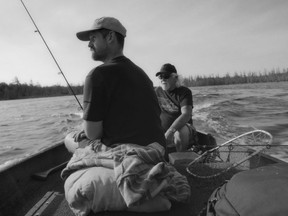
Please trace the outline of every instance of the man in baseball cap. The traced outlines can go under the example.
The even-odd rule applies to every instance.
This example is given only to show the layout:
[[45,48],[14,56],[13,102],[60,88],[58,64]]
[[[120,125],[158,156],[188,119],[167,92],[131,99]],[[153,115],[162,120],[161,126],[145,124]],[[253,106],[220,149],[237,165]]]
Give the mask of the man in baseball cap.
[[127,31],[120,21],[112,17],[102,17],[95,20],[91,28],[85,31],[78,32],[76,35],[79,40],[84,41],[89,41],[88,46],[92,54],[92,58],[103,63],[90,71],[87,76],[84,84],[83,103],[83,130],[75,134],[68,134],[65,140],[66,147],[72,152],[77,148],[84,147],[95,140],[100,139],[103,144],[109,147],[115,144],[128,143],[132,143],[145,146],[151,143],[156,142],[165,147],[165,137],[161,126],[160,113],[161,112],[152,82],[144,71],[123,55],[124,41]]
[[171,149],[168,151],[174,151],[175,148],[178,152],[185,151],[193,146],[197,146],[197,134],[195,129],[193,125],[192,116],[193,103],[192,92],[189,88],[181,85],[177,71],[174,65],[166,62],[156,74],[160,81],[160,86],[155,88],[155,91],[158,98],[159,104],[162,110],[160,118],[161,118],[162,126],[165,131],[165,136],[168,149]]

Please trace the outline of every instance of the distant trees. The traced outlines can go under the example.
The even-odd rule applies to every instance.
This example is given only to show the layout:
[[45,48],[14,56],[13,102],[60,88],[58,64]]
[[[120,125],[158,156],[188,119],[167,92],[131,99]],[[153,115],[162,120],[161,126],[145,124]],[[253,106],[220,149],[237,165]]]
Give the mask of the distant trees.
[[[43,97],[58,96],[70,95],[70,88],[58,85],[57,85],[46,87],[42,87],[38,84],[39,85],[34,85],[32,81],[28,84],[24,83],[22,85],[16,76],[12,83],[8,84],[4,83],[5,82],[0,83],[0,100],[20,99],[25,98]],[[83,94],[83,88],[82,84],[77,86],[72,86],[73,92],[76,94]]]
[[[269,71],[265,71],[261,73],[251,72],[247,73],[247,74],[243,72],[239,73],[235,72],[233,76],[231,76],[227,73],[225,76],[220,77],[219,75],[201,76],[191,77],[193,76],[185,77],[183,80],[183,84],[188,87],[194,86],[223,85],[250,83],[269,82],[273,82],[288,81],[288,68],[281,70],[279,68]],[[20,99],[25,98],[39,97],[62,96],[68,95],[72,94],[69,88],[64,86],[56,85],[51,86],[47,87],[43,87],[38,84],[35,85],[31,80],[29,84],[24,83],[23,85],[19,80],[16,76],[10,84],[3,83],[5,82],[0,83],[0,100]],[[72,86],[73,92],[78,95],[79,94],[83,94],[83,85],[78,85],[76,86]]]
[[273,82],[288,81],[288,67],[287,69],[283,69],[282,71],[278,68],[279,69],[274,69],[268,72],[269,71],[259,72],[260,73],[252,72],[248,72],[247,74],[243,72],[239,73],[235,72],[233,76],[231,76],[227,73],[225,76],[221,77],[219,75],[215,76],[216,75],[206,76],[200,76],[184,78],[183,84],[188,87],[193,86],[198,86],[219,85],[224,85],[237,84],[250,83],[269,82]]

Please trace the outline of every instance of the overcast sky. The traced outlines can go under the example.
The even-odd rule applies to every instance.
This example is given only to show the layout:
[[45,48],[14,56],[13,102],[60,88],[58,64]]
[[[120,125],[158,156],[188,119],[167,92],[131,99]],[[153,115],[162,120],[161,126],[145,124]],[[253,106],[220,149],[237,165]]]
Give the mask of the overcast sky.
[[[155,73],[160,69],[161,65],[168,62],[175,65],[179,73],[185,77],[190,76],[204,75],[209,76],[213,74],[222,76],[228,73],[232,75],[236,72],[262,71],[277,68],[288,68],[288,0],[120,0],[23,0],[52,51],[68,80],[72,84],[83,84],[86,74],[94,67],[102,63],[93,61],[88,47],[88,43],[80,41],[75,36],[76,32],[88,29],[96,18],[104,16],[113,16],[120,20],[127,30],[127,36],[125,41],[124,54],[138,65],[143,68],[150,78],[156,83]],[[21,83],[32,81],[44,86],[57,84],[66,85],[64,80],[45,46],[26,12],[23,7],[20,0],[0,0],[0,82],[10,83],[17,76]]]

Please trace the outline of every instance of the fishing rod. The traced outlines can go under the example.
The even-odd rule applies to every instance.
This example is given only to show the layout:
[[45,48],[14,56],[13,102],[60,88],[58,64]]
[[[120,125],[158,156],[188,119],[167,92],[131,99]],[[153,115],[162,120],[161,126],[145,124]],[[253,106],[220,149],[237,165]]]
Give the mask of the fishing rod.
[[57,66],[60,71],[60,72],[64,78],[64,79],[66,82],[71,92],[75,98],[79,105],[82,110],[83,110],[83,108],[77,97],[65,76],[61,68],[53,54],[45,40],[39,29],[31,15],[28,10],[26,6],[22,0],[20,0],[22,4],[30,18],[36,29],[35,33],[36,32],[38,32],[41,38],[49,52]]

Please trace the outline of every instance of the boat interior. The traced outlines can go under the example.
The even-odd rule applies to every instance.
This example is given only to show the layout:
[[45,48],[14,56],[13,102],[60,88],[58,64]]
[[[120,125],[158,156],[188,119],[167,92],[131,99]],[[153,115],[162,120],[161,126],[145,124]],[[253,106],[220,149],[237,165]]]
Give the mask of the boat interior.
[[[43,151],[12,166],[5,169],[0,172],[0,181],[2,185],[1,189],[0,208],[0,216],[14,215],[17,216],[38,216],[42,215],[57,216],[73,216],[74,214],[70,209],[64,195],[64,182],[60,177],[61,169],[56,169],[44,178],[35,178],[35,173],[47,170],[69,160],[71,156],[66,149],[63,143],[58,143],[57,145]],[[170,163],[182,174],[186,176],[191,187],[191,197],[188,203],[172,203],[172,207],[169,211],[152,213],[139,213],[123,211],[124,212],[105,212],[97,213],[97,215],[120,215],[126,216],[133,215],[161,215],[165,216],[174,215],[200,215],[206,211],[207,200],[215,189],[231,178],[236,173],[242,170],[237,167],[230,170],[223,175],[210,179],[196,178],[188,174],[186,170],[187,162],[192,158],[178,160],[177,155],[175,157],[172,152],[169,156]],[[202,144],[210,144],[214,146],[217,143],[211,135],[200,132],[199,135]],[[257,166],[269,164],[278,162],[268,157],[261,157],[261,160],[257,159]],[[253,167],[253,161],[248,166]],[[91,212],[88,216],[96,215]]]

